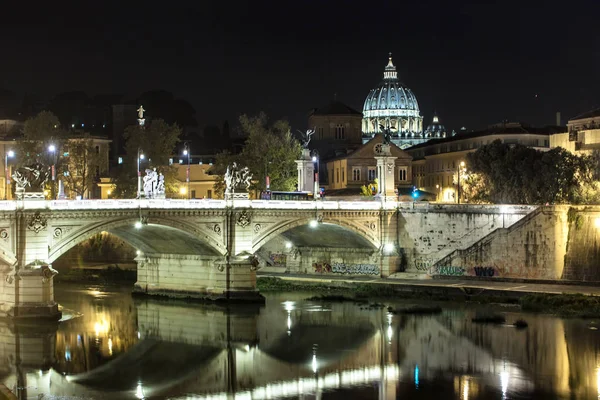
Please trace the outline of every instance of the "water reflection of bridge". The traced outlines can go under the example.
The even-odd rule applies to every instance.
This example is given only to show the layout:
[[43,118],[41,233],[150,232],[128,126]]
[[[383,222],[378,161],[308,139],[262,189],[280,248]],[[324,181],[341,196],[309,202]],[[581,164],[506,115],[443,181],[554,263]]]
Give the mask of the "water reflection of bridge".
[[[136,303],[137,326],[123,331],[137,342],[111,361],[87,371],[65,376],[60,369],[66,355],[65,341],[77,319],[64,323],[57,332],[56,324],[42,329],[17,325],[0,327],[1,372],[9,388],[20,387],[19,398],[34,398],[39,394],[101,398],[131,398],[175,396],[187,393],[204,393],[206,398],[225,398],[234,393],[242,398],[276,398],[368,384],[378,386],[378,398],[396,398],[405,389],[398,383],[401,379],[416,384],[444,373],[453,376],[471,377],[471,381],[461,379],[454,389],[462,393],[471,390],[473,399],[481,386],[492,385],[504,391],[518,388],[529,392],[532,378],[541,389],[565,394],[571,391],[578,397],[589,396],[597,390],[595,360],[586,346],[576,340],[567,340],[569,335],[582,334],[576,327],[548,317],[533,317],[528,330],[522,331],[501,327],[484,327],[472,324],[468,315],[445,314],[429,317],[388,316],[384,310],[358,310],[351,304],[322,304],[309,302],[285,302],[265,309],[200,307],[150,301]],[[76,338],[69,343],[71,360],[85,340]],[[115,344],[126,339],[113,337]]]

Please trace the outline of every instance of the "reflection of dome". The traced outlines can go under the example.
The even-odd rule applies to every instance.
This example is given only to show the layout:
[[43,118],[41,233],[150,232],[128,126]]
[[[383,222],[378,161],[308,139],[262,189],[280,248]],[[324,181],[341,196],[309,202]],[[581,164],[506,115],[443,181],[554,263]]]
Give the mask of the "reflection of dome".
[[436,113],[434,113],[433,119],[431,124],[425,129],[424,136],[427,138],[441,138],[446,137],[447,134],[445,126],[440,123],[438,117]]
[[422,142],[422,119],[416,97],[410,89],[400,82],[390,54],[389,61],[385,68],[383,81],[375,88],[371,90],[365,101],[363,109],[363,133],[370,139],[373,134],[381,132],[380,126],[389,127],[394,135],[393,142],[404,147]]

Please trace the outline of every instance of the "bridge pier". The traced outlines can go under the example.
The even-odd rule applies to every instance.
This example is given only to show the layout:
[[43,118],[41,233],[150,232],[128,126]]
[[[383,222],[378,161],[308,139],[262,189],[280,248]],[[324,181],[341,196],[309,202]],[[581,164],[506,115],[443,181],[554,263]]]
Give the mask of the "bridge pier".
[[256,268],[251,257],[231,257],[173,254],[141,254],[135,259],[138,265],[138,279],[134,287],[134,293],[163,296],[175,298],[192,298],[221,301],[265,302],[263,298],[256,289]]

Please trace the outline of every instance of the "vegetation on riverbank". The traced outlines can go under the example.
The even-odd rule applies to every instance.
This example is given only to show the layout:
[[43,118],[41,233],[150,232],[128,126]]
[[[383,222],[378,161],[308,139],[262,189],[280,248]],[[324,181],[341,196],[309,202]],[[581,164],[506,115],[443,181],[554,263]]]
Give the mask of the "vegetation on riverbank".
[[438,301],[472,301],[484,304],[514,304],[521,307],[523,311],[537,312],[553,314],[563,317],[600,318],[600,296],[595,296],[579,294],[530,294],[518,298],[514,296],[510,297],[511,293],[507,293],[507,297],[483,294],[475,295],[461,294],[453,294],[443,291],[444,287],[440,289],[420,287],[417,291],[409,290],[401,285],[385,284],[334,282],[294,281],[270,277],[260,277],[257,281],[258,289],[262,292],[306,291],[319,294],[310,298],[310,300],[366,302],[364,299],[383,298],[406,299],[424,299]]
[[530,294],[520,298],[520,304],[523,311],[542,312],[556,314],[562,317],[600,318],[600,297],[596,296],[580,294]]
[[59,272],[54,279],[56,283],[65,282],[105,283],[135,283],[137,279],[137,270],[129,270],[121,269],[116,265],[114,266],[110,266],[105,269],[96,269],[72,268]]

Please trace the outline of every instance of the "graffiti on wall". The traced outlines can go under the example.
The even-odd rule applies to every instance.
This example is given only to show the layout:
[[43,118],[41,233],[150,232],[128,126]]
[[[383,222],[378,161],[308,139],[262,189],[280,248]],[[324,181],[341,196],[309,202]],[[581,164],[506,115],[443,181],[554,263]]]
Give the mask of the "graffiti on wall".
[[315,273],[331,273],[332,271],[331,265],[330,264],[326,262],[321,262],[323,263],[313,263],[312,265],[314,269]]
[[269,256],[270,260],[273,262],[273,266],[281,266],[285,267],[286,265],[287,258],[286,254],[278,253],[270,253]]
[[334,263],[332,265],[326,262],[321,262],[319,263],[313,263],[312,265],[315,273],[328,273],[347,274],[370,275],[379,275],[380,271],[378,266],[374,264],[356,264]]
[[466,271],[463,267],[451,266],[432,266],[429,271],[429,275],[455,276],[464,276]]
[[380,271],[378,266],[374,264],[349,264],[349,265],[342,263],[334,263],[331,270],[335,273],[348,274],[375,275],[379,275]]
[[422,271],[428,271],[434,263],[433,259],[425,258],[419,258],[414,260],[414,265],[417,270]]
[[473,270],[474,275],[478,277],[491,277],[495,276],[495,271],[493,267],[484,267],[478,266],[480,267],[474,267]]

